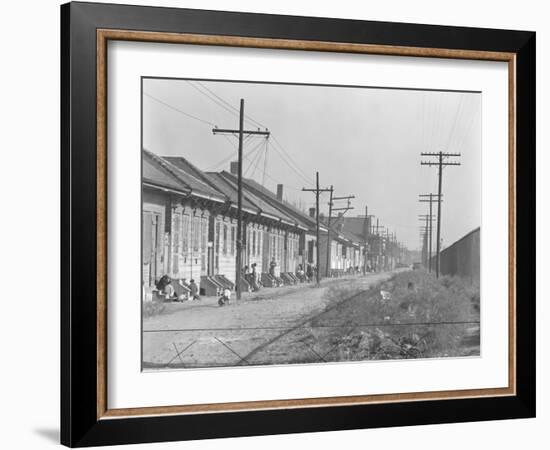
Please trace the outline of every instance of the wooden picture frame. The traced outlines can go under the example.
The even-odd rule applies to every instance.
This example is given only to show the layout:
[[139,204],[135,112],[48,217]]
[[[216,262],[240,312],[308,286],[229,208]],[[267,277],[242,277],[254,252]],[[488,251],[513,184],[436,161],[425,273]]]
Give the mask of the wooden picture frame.
[[[85,3],[76,2],[61,6],[61,205],[61,274],[61,442],[69,447],[335,430],[377,427],[535,417],[535,33],[529,32],[240,13]],[[176,43],[296,50],[506,61],[509,68],[509,312],[509,386],[504,388],[342,397],[311,398],[246,402],[125,409],[108,409],[106,364],[107,321],[106,291],[107,259],[106,183],[107,178],[106,53],[108,40]]]

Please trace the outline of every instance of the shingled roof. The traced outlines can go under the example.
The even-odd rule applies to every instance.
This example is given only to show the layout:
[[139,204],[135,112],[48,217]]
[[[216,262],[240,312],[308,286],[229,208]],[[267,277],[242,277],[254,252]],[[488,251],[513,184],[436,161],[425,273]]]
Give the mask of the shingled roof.
[[[213,172],[206,172],[204,174],[207,179],[212,186],[219,191],[224,193],[228,199],[231,203],[233,207],[237,207],[238,199],[236,190],[233,185],[229,181],[225,179],[221,173]],[[256,205],[251,202],[243,195],[242,204],[243,210],[252,214],[260,214],[260,208]]]
[[[243,182],[249,191],[253,191],[276,209],[290,216],[300,224],[300,226],[311,231],[316,229],[316,220],[284,200],[279,200],[275,194],[254,180],[245,178],[244,177]],[[321,224],[321,229],[326,232],[326,228]]]
[[[282,210],[273,206],[270,202],[265,201],[265,198],[252,190],[244,188],[243,191],[243,198],[257,206],[260,209],[261,213],[275,220],[279,219],[286,223],[292,225],[299,226],[302,225],[291,216],[287,214]],[[219,174],[223,178],[233,190],[236,196],[237,192],[237,177],[229,172],[224,171]]]
[[177,178],[179,182],[186,186],[191,193],[196,196],[220,202],[228,202],[227,196],[222,192],[213,188],[204,177],[202,172],[184,158],[180,157],[160,157],[148,152],[153,157],[167,170]]
[[167,189],[175,191],[184,195],[188,195],[191,191],[191,189],[180,181],[177,175],[173,173],[162,159],[150,152],[143,150],[142,155],[142,181],[144,184],[163,189]]
[[[232,207],[236,207],[238,200],[237,177],[229,172],[205,172],[196,167],[185,158],[172,156],[160,157],[149,151],[143,149],[143,183],[151,186],[172,190],[187,195],[192,195],[216,201],[230,203]],[[252,179],[243,178],[244,189],[242,202],[243,210],[252,214],[256,214],[310,231],[316,231],[316,220],[286,201],[278,199],[276,194]],[[355,221],[349,221],[350,218],[344,218],[344,228],[340,230],[331,225],[331,235],[335,239],[359,245],[363,242],[362,233],[354,233],[355,229],[349,230],[347,225]],[[320,226],[320,231],[325,234],[328,230],[327,224],[321,219]]]

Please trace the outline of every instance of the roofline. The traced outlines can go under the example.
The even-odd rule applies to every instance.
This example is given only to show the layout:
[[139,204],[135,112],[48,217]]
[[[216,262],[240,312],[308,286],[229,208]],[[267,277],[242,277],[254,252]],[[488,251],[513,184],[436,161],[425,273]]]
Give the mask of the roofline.
[[[253,190],[256,196],[259,196],[262,200],[267,203],[273,208],[281,210],[282,213],[288,216],[297,216],[299,220],[305,223],[308,220],[313,221],[313,218],[309,217],[306,213],[299,212],[294,210],[291,205],[288,204],[283,200],[276,199],[269,196],[253,185],[248,182],[251,181],[255,181],[243,178],[243,183],[247,185],[248,189]],[[295,226],[306,231],[315,231],[315,227],[305,227],[296,223]],[[233,176],[233,174],[229,174]],[[322,228],[320,225],[320,229]],[[303,219],[306,218],[307,220]]]
[[191,193],[190,194],[191,196],[195,196],[210,200],[219,202],[224,203],[226,203],[226,200],[218,197],[210,196],[212,195],[201,194],[191,189]]
[[[288,221],[280,217],[278,217],[264,211],[264,210],[261,206],[257,204],[256,200],[247,196],[245,192],[243,192],[243,196],[245,197],[247,201],[256,206],[259,210],[259,214],[276,221],[292,226],[299,227],[297,223]],[[235,177],[235,175],[225,171],[217,172],[227,185],[228,184],[234,189],[238,189],[234,185],[235,181],[226,177],[227,173],[231,177]],[[253,192],[251,193],[255,196],[258,197],[260,201],[264,202],[272,208],[277,210],[280,209],[274,206],[269,202],[263,199],[261,195],[257,194],[257,190],[252,188]],[[285,212],[279,210],[278,212],[282,213],[288,216]],[[245,182],[243,179],[243,185]],[[250,186],[247,187],[250,189]]]
[[169,188],[165,186],[155,184],[150,182],[144,181],[142,181],[142,186],[146,186],[152,188],[164,191],[171,192],[188,197],[191,195],[191,191],[186,192],[182,191],[178,191],[177,189]]

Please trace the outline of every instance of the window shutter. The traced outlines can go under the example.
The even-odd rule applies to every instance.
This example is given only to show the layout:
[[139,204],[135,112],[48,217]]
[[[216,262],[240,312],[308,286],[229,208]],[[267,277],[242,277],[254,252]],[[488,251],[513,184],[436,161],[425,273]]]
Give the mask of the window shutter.
[[152,248],[152,217],[151,213],[144,212],[142,216],[142,256],[143,264],[148,264],[151,262]]
[[173,257],[172,264],[172,272],[175,276],[179,271],[179,254],[181,250],[181,213],[174,212],[173,216],[172,229],[172,253]]

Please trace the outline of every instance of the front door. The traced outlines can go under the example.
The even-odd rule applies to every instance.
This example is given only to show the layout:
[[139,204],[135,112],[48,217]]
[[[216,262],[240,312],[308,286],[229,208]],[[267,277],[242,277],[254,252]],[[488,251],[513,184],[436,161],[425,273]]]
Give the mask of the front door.
[[154,286],[157,280],[160,255],[160,248],[161,242],[159,234],[160,220],[159,214],[148,212],[144,212],[142,217],[143,233],[142,251],[143,265],[143,281],[146,286]]

